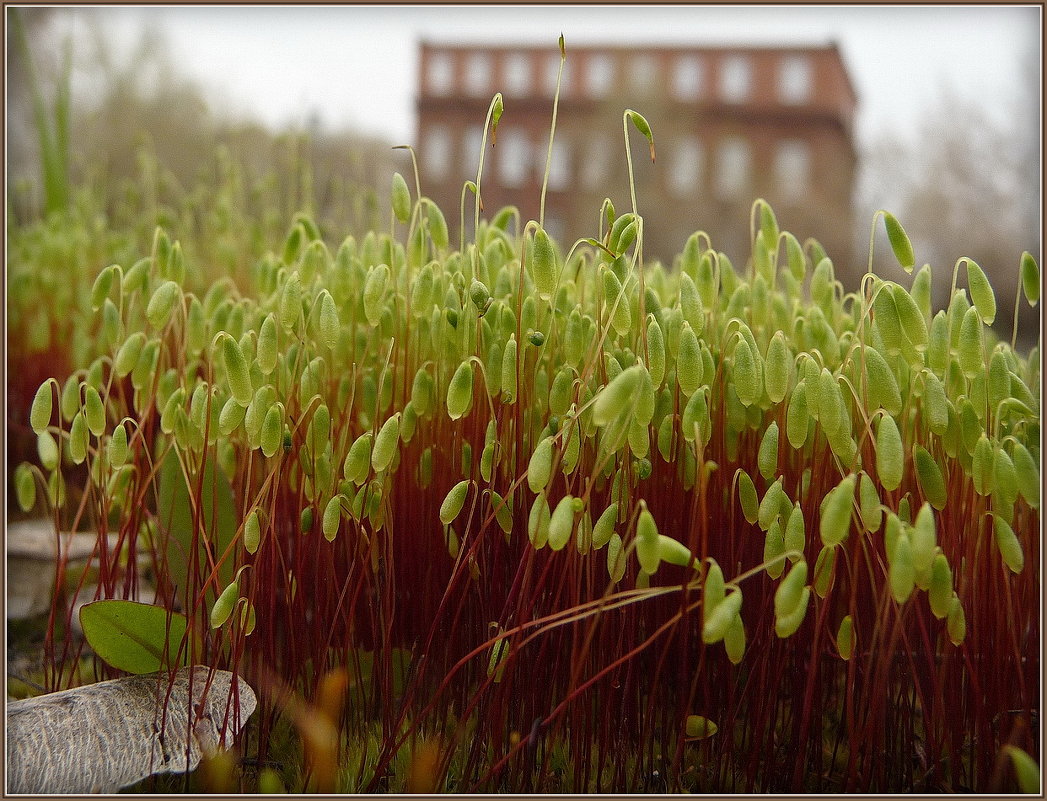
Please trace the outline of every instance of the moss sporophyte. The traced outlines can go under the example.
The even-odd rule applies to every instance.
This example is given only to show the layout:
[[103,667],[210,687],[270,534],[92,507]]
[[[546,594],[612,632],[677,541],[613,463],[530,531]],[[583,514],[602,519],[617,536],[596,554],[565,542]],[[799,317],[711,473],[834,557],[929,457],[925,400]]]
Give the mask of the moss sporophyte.
[[[247,739],[261,765],[285,710],[275,686],[310,700],[326,673],[345,672],[344,712],[332,719],[338,790],[370,792],[402,783],[421,744],[438,744],[434,786],[461,791],[631,791],[644,788],[656,769],[673,790],[721,792],[983,790],[992,782],[997,758],[1038,710],[1039,348],[1023,355],[991,329],[997,304],[987,276],[972,260],[944,310],[931,307],[928,265],[906,286],[867,273],[856,292],[846,290],[820,244],[783,232],[765,200],[752,204],[752,255],[738,268],[699,230],[670,265],[642,261],[644,222],[631,184],[631,211],[618,216],[607,201],[594,236],[565,246],[513,208],[482,217],[478,171],[472,238],[453,249],[443,212],[398,174],[392,178],[390,228],[331,242],[305,212],[271,253],[259,253],[249,282],[196,284],[202,268],[160,228],[146,260],[101,271],[84,314],[105,325],[96,363],[43,383],[28,415],[40,456],[14,474],[18,500],[63,522],[117,535],[126,554],[146,554],[160,602],[189,620],[181,648],[192,661],[240,671],[262,692],[260,735]],[[50,684],[70,682],[74,635],[60,626],[49,633]],[[131,557],[99,565],[103,598],[121,598],[141,570]],[[891,249],[908,272],[916,263],[900,221],[882,212]],[[1025,253],[1019,281],[1030,304],[1038,301],[1038,265]],[[632,109],[623,118],[628,149],[630,124],[654,146],[649,124]],[[492,140],[499,117],[513,114],[498,95],[487,118]]]

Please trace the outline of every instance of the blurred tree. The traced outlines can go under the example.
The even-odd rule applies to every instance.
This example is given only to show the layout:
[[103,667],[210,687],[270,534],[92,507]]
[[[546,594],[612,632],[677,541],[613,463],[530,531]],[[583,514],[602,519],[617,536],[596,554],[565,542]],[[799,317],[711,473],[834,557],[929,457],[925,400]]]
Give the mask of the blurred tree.
[[[913,242],[918,267],[926,262],[932,265],[934,301],[937,309],[947,304],[954,262],[963,255],[973,259],[985,270],[996,292],[998,311],[994,328],[1002,338],[1010,339],[1020,256],[1026,249],[1040,259],[1040,205],[1039,98],[1016,95],[1013,114],[1005,121],[990,118],[983,108],[945,89],[914,132],[909,135],[883,135],[864,151],[858,220],[870,221],[877,208],[886,208],[898,217]],[[893,261],[881,223],[877,232],[874,266],[877,272],[907,285],[909,280]],[[1018,340],[1027,347],[1036,343],[1038,311],[1021,302]],[[869,228],[855,233],[865,240],[859,252],[867,252]],[[962,268],[957,285],[965,287]],[[855,276],[847,275],[848,285]]]

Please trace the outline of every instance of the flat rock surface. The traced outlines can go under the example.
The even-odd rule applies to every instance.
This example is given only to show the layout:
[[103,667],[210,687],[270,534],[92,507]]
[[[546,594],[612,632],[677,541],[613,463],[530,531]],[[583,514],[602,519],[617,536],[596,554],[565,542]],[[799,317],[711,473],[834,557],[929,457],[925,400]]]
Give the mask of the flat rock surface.
[[248,684],[236,676],[236,694],[233,690],[234,673],[197,666],[176,671],[173,682],[168,672],[124,678],[7,703],[7,748],[8,792],[39,794],[113,793],[156,773],[179,773],[194,769],[204,755],[228,746],[257,706],[255,694]]

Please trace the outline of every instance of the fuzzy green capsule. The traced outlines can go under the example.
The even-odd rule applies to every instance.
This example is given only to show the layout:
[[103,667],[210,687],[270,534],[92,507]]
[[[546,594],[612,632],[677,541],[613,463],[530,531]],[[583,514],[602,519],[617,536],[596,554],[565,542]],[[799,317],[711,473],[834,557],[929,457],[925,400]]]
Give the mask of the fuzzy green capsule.
[[792,503],[782,485],[783,480],[780,476],[768,489],[760,503],[757,514],[757,522],[762,530],[767,531],[784,512],[791,509]]
[[960,645],[965,638],[966,632],[966,623],[965,616],[962,605],[958,597],[954,593],[951,599],[950,604],[949,611],[947,615],[947,630],[949,638],[954,645]]
[[779,578],[784,570],[785,562],[784,556],[785,550],[784,535],[779,520],[774,520],[768,529],[765,538],[763,554],[763,560],[767,565],[768,576],[773,579]]
[[948,497],[944,478],[940,467],[928,451],[920,445],[914,445],[913,455],[918,481],[926,499],[930,502],[933,508],[940,511],[945,508]]
[[893,597],[898,604],[904,604],[913,592],[915,585],[916,571],[914,563],[911,543],[908,535],[903,533],[895,543],[891,556],[888,574],[890,588]]
[[645,503],[641,502],[641,509],[636,526],[636,547],[638,560],[643,571],[652,576],[657,570],[661,560],[658,544],[659,535],[656,523]]
[[261,538],[261,529],[259,515],[259,511],[257,508],[252,510],[245,522],[243,540],[245,549],[251,554],[256,553],[260,544]]
[[965,258],[969,292],[973,303],[982,321],[987,325],[992,325],[996,315],[996,302],[994,293],[988,280],[980,266],[970,259]]
[[470,482],[467,480],[462,480],[456,484],[449,490],[442,503],[439,512],[439,518],[444,525],[449,525],[460,513],[464,505],[467,495]]
[[702,604],[703,612],[703,623],[708,620],[715,610],[725,599],[726,587],[722,571],[716,560],[710,559],[703,586]]
[[876,486],[869,474],[862,472],[859,484],[859,508],[862,524],[868,532],[878,531],[882,522],[882,509]]
[[913,297],[901,286],[897,284],[890,285],[902,332],[911,344],[918,350],[922,350],[926,348],[928,341],[928,334],[926,322],[922,312]]
[[781,582],[776,590],[774,600],[775,616],[781,618],[791,613],[801,601],[802,593],[805,589],[805,584],[807,579],[808,569],[806,561],[802,560],[795,563],[786,576]]
[[91,291],[91,307],[93,311],[98,311],[102,306],[109,295],[112,287],[117,268],[116,265],[110,265],[101,271],[94,281]]
[[18,505],[23,512],[29,512],[36,504],[36,486],[32,471],[28,463],[22,461],[14,471],[14,483]]
[[779,437],[779,428],[776,421],[772,421],[761,440],[758,453],[758,466],[761,474],[768,482],[777,472]]
[[894,491],[901,485],[904,469],[904,453],[901,437],[894,419],[882,414],[877,425],[876,448],[876,458],[877,474],[881,485],[888,491]]
[[601,548],[608,543],[615,532],[614,527],[618,511],[618,503],[612,503],[602,512],[593,527],[592,532],[591,539],[593,547],[597,549]]
[[995,541],[1005,565],[1015,574],[1020,574],[1024,566],[1024,553],[1020,542],[1008,522],[1001,515],[993,514]]
[[548,529],[548,544],[553,551],[558,551],[563,549],[570,539],[573,527],[574,515],[574,498],[567,494],[558,503],[550,518]]
[[648,357],[649,369],[652,383],[655,389],[660,387],[665,376],[666,358],[664,335],[661,328],[653,314],[648,314],[647,337]]
[[621,581],[624,576],[627,566],[627,560],[625,550],[620,536],[616,533],[612,533],[607,545],[607,569],[612,582],[617,583]]
[[911,243],[906,233],[895,216],[888,212],[884,212],[884,222],[886,231],[891,247],[898,262],[907,273],[911,273],[915,265],[915,258]]
[[166,325],[176,304],[181,297],[181,289],[175,281],[166,281],[155,290],[147,306],[146,315],[153,328],[160,330]]
[[694,739],[703,739],[711,736],[717,733],[718,727],[716,723],[700,715],[689,715],[686,720],[685,725],[686,737]]
[[122,378],[131,373],[138,361],[146,340],[145,334],[139,331],[130,335],[120,347],[114,359],[113,370],[118,377]]
[[[237,428],[244,419],[246,414],[250,407],[246,408],[240,405],[235,398],[230,397],[224,404],[219,415],[218,428],[219,432],[222,436],[227,437]],[[265,418],[259,418],[261,421]]]
[[710,441],[712,425],[707,400],[707,389],[702,389],[693,393],[687,402],[682,419],[682,435],[687,442],[698,440],[699,446],[703,446]]
[[242,351],[237,341],[227,333],[220,334],[222,341],[222,349],[227,379],[232,397],[241,405],[245,407],[249,405],[254,395],[254,390],[251,382],[249,367]]
[[738,495],[744,517],[748,523],[753,524],[757,522],[759,513],[759,503],[757,494],[754,483],[746,471],[739,469],[738,474]]
[[775,627],[776,636],[782,639],[792,636],[802,624],[805,618],[811,594],[810,588],[802,587],[799,593],[799,597],[793,609],[784,614],[776,616]]
[[363,432],[351,445],[343,464],[343,475],[345,479],[359,486],[366,479],[371,462],[372,444],[372,432]]
[[924,503],[920,509],[914,521],[910,536],[913,565],[917,574],[924,572],[931,567],[936,551],[936,534],[934,517],[932,508],[928,503]]
[[703,616],[702,638],[704,643],[713,644],[722,640],[725,636],[734,619],[739,616],[743,598],[740,588],[734,588],[732,592],[725,595],[724,599],[713,609]]
[[52,391],[53,379],[47,379],[40,386],[35,393],[30,412],[30,423],[33,431],[39,434],[45,431],[50,422],[53,408],[53,400]]
[[322,517],[322,531],[325,538],[328,542],[333,542],[336,537],[341,520],[342,506],[342,496],[336,495],[327,502]]
[[438,250],[443,250],[447,248],[449,244],[449,235],[446,220],[441,210],[436,204],[429,202],[427,206],[428,230],[433,243]]
[[826,597],[833,578],[837,555],[840,549],[835,545],[826,544],[821,548],[815,562],[812,580],[812,586],[816,595],[821,598]]
[[467,414],[472,404],[473,396],[473,368],[472,361],[467,359],[458,366],[448,386],[446,400],[446,406],[449,417],[453,420],[457,420]]
[[535,232],[531,249],[531,275],[538,293],[542,300],[547,301],[551,300],[556,291],[558,280],[557,260],[552,241],[543,228],[538,227]]
[[501,390],[503,399],[509,402],[515,401],[517,392],[517,343],[514,335],[510,335],[507,341],[502,355],[501,372]]
[[993,460],[993,448],[991,443],[984,433],[979,436],[972,459],[971,474],[972,482],[976,493],[983,496],[989,495],[994,491]]
[[929,602],[932,613],[938,620],[947,617],[951,603],[952,595],[952,572],[945,555],[939,552],[935,556],[932,563],[930,585],[928,591]]
[[799,502],[795,502],[787,520],[784,535],[784,547],[786,552],[793,551],[800,552],[800,556],[791,557],[793,563],[803,558],[803,554],[806,542],[805,535],[805,522]]
[[84,396],[84,412],[88,428],[95,437],[100,437],[105,430],[105,411],[99,393],[95,387],[89,385],[85,387]]
[[74,416],[71,425],[69,433],[69,450],[70,456],[75,465],[83,463],[86,458],[89,442],[89,432],[86,420],[82,411],[78,411]]
[[780,403],[787,395],[789,388],[790,375],[793,356],[782,331],[778,330],[772,337],[767,347],[764,374],[764,380],[768,398],[775,404]]
[[1020,262],[1020,273],[1023,292],[1028,303],[1031,307],[1039,300],[1040,294],[1040,282],[1039,269],[1035,257],[1027,251],[1023,251]]
[[372,467],[376,473],[382,473],[388,468],[396,454],[400,435],[400,425],[401,413],[397,412],[384,423],[375,438],[372,453]]
[[748,408],[759,400],[762,388],[755,363],[755,356],[745,338],[739,338],[734,350],[733,358],[732,371],[735,389],[742,404]]
[[597,397],[593,405],[593,422],[598,426],[604,426],[629,414],[636,402],[644,369],[641,365],[634,365],[620,373],[604,387]]
[[[41,465],[45,470],[52,471],[58,467],[60,454],[57,442],[50,432],[46,430],[37,435],[37,452]],[[116,468],[120,465],[112,462],[112,455],[110,455],[110,461]]]
[[1036,462],[1026,447],[1020,443],[1015,442],[1012,452],[1012,461],[1015,469],[1017,489],[1030,507],[1038,510],[1040,503],[1040,472]]
[[410,219],[411,207],[410,191],[404,178],[399,172],[395,172],[392,179],[391,194],[391,201],[392,209],[397,220],[402,223],[406,223]]
[[553,448],[553,437],[544,437],[535,448],[530,459],[527,472],[528,485],[533,493],[538,493],[545,489],[552,472]]
[[700,294],[695,283],[687,273],[681,273],[679,290],[680,309],[684,319],[691,327],[696,335],[701,334],[704,328],[705,319],[704,310]]
[[365,317],[371,326],[377,326],[381,319],[381,314],[385,307],[385,295],[390,273],[388,265],[380,264],[371,269],[364,284],[363,297],[363,305]]
[[272,457],[279,449],[282,443],[283,427],[283,415],[281,405],[277,403],[270,407],[266,413],[260,432],[260,447],[265,457]]
[[960,367],[966,377],[972,379],[979,375],[985,369],[984,358],[984,337],[982,320],[976,307],[972,306],[966,310],[960,324],[958,346],[958,357]]
[[840,655],[844,660],[850,660],[853,653],[854,641],[853,619],[850,615],[846,615],[841,621],[836,637],[837,648]]
[[680,329],[677,363],[677,381],[683,394],[688,397],[694,394],[702,382],[704,374],[704,368],[701,351],[697,337],[689,323],[685,320]]
[[607,268],[602,268],[605,309],[612,314],[611,320],[614,331],[623,336],[627,336],[631,328],[630,305],[629,299],[623,291],[622,285],[614,271]]
[[834,488],[829,491],[822,504],[819,531],[822,542],[827,546],[834,546],[843,542],[849,534],[851,519],[851,514],[856,482],[855,474],[849,474]]
[[224,589],[215,602],[210,614],[210,624],[212,629],[220,628],[230,617],[233,611],[239,596],[239,586],[238,581],[233,581]]
[[333,350],[337,343],[341,326],[336,306],[332,295],[326,289],[321,291],[320,296],[319,330],[323,344],[328,348]]
[[530,511],[528,521],[528,537],[533,547],[540,551],[548,542],[551,518],[550,511],[545,493],[541,492],[536,496]]
[[805,380],[801,380],[794,386],[787,411],[786,420],[786,434],[791,446],[797,450],[803,447],[807,440],[809,428],[809,416],[806,389],[807,385]]

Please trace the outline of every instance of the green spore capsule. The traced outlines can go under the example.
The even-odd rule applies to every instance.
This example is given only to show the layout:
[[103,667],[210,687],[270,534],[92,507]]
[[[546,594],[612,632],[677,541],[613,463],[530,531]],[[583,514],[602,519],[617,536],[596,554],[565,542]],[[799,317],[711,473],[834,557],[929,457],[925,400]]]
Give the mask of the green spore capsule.
[[769,482],[777,472],[779,436],[779,428],[776,421],[772,421],[761,440],[758,455],[758,464],[761,475]]
[[84,396],[84,412],[88,427],[92,434],[99,438],[105,430],[105,411],[98,391],[92,386],[88,385],[85,389]]
[[894,419],[883,414],[877,423],[876,456],[877,475],[882,486],[888,491],[895,491],[901,484],[904,468],[904,460],[902,440]]
[[924,381],[923,404],[922,412],[929,428],[932,433],[942,436],[947,432],[949,421],[949,404],[945,392],[944,386],[935,374],[930,372],[923,373]]
[[143,332],[135,332],[128,337],[118,350],[114,360],[113,369],[118,378],[122,378],[128,375],[135,368],[147,338]]
[[473,398],[473,368],[471,360],[467,359],[458,366],[448,386],[446,401],[446,408],[451,419],[456,420],[466,415],[471,407]]
[[648,358],[649,368],[652,384],[656,389],[661,386],[665,373],[666,359],[664,338],[662,330],[653,314],[648,314],[647,336]]
[[605,386],[596,399],[593,406],[593,422],[598,426],[604,426],[611,422],[621,418],[632,410],[636,402],[644,368],[640,365],[633,365],[619,374]]
[[1025,446],[1016,442],[1012,451],[1012,461],[1014,466],[1018,491],[1032,509],[1038,509],[1040,502],[1040,472],[1035,460]]
[[222,343],[222,349],[227,379],[232,397],[241,405],[245,407],[249,405],[254,395],[254,391],[250,378],[250,373],[247,362],[239,345],[233,337],[227,334],[221,335]]
[[352,482],[358,486],[366,479],[371,462],[372,444],[372,432],[363,432],[351,445],[343,464],[343,475],[345,479]]
[[[218,425],[220,434],[227,438],[240,424],[244,420],[247,409],[239,404],[235,398],[229,398],[223,405],[219,417]],[[264,420],[263,416],[260,420]]]
[[[116,306],[109,298],[104,299],[103,314],[103,321],[102,330],[103,340],[107,346],[113,346],[120,340],[123,327],[119,311]],[[187,342],[187,351],[194,353],[200,349],[198,348],[194,351]]]
[[726,594],[726,587],[722,571],[717,562],[709,558],[709,566],[707,570],[703,587],[702,603],[703,613],[703,627],[718,606],[724,601]]
[[744,517],[749,524],[753,524],[757,522],[759,513],[759,503],[755,486],[750,476],[743,470],[739,468],[738,475],[738,494]]
[[628,335],[631,327],[630,305],[628,297],[623,293],[621,282],[612,270],[606,268],[602,270],[605,308],[612,314],[611,320],[613,328],[618,334],[623,336]]
[[748,343],[744,338],[740,338],[734,348],[732,371],[735,389],[742,404],[747,407],[755,403],[759,400],[762,388],[757,371],[754,355]]
[[323,344],[328,348],[333,350],[337,344],[341,326],[335,302],[331,294],[326,289],[321,291],[320,296],[319,330]]
[[886,231],[891,247],[898,262],[907,273],[911,273],[915,265],[915,258],[911,243],[905,231],[895,216],[888,212],[884,212],[884,222]]
[[603,512],[599,517],[593,527],[592,534],[592,546],[597,549],[601,548],[608,543],[615,532],[614,528],[618,510],[618,503],[611,503]]
[[31,428],[38,434],[43,433],[49,424],[53,408],[52,385],[55,380],[49,379],[42,383],[35,393],[30,412],[30,420]]
[[1029,305],[1032,306],[1039,301],[1040,293],[1040,282],[1039,269],[1035,257],[1027,251],[1023,251],[1020,262],[1020,270],[1021,282],[1024,295]]
[[390,272],[388,265],[380,264],[370,270],[365,283],[363,293],[363,304],[365,317],[371,326],[375,326],[379,324],[384,307],[385,294]]
[[829,491],[822,504],[819,531],[822,542],[828,546],[834,546],[843,542],[849,534],[856,479],[855,474],[848,474],[836,487]]
[[825,544],[820,550],[815,563],[812,584],[815,593],[821,598],[825,598],[832,582],[837,555],[839,548],[835,545]]
[[944,478],[940,467],[928,451],[920,445],[914,445],[913,454],[917,478],[924,495],[934,509],[940,511],[945,508],[948,498]]
[[69,435],[69,450],[70,456],[75,465],[83,463],[86,458],[89,441],[89,432],[86,420],[83,413],[78,411],[74,416],[71,425]]
[[784,617],[794,611],[801,602],[807,578],[808,570],[806,561],[801,560],[793,565],[789,572],[779,585],[775,593],[774,601],[775,615],[778,618]]
[[391,203],[393,212],[397,220],[402,223],[407,223],[410,218],[411,210],[411,205],[410,192],[406,182],[402,175],[398,172],[394,172],[391,189]]
[[680,333],[677,366],[677,381],[683,394],[689,397],[694,394],[703,381],[704,369],[701,351],[696,334],[685,320],[681,326]]
[[726,653],[731,663],[736,665],[740,663],[744,655],[746,644],[746,637],[744,625],[740,615],[736,615],[728,628],[723,640]]
[[763,560],[767,565],[766,569],[770,578],[775,579],[779,578],[784,570],[785,561],[784,557],[785,547],[783,530],[776,519],[767,530],[764,543]]
[[700,335],[704,328],[705,319],[704,310],[700,294],[695,283],[687,273],[680,273],[680,307],[683,318],[690,326],[696,335]]
[[467,495],[470,482],[467,480],[462,480],[456,484],[449,490],[442,503],[439,513],[439,518],[444,525],[449,525],[460,513],[464,505]]
[[1024,554],[1021,544],[1012,528],[1002,516],[993,514],[995,541],[1004,563],[1013,573],[1020,574],[1024,566]]
[[960,645],[965,638],[966,632],[966,623],[964,611],[958,597],[954,593],[951,599],[949,611],[947,617],[947,631],[951,642],[955,645]]
[[891,556],[888,574],[891,593],[895,600],[899,605],[906,602],[914,590],[916,573],[910,540],[906,534],[901,534],[895,543]]
[[375,438],[372,454],[372,465],[375,473],[382,473],[388,468],[396,454],[399,441],[401,413],[397,412],[384,423]]
[[794,386],[787,411],[786,422],[786,434],[791,446],[796,450],[802,448],[806,442],[809,428],[809,419],[806,388],[806,381],[800,381]]
[[312,531],[314,520],[314,515],[313,508],[309,506],[301,510],[300,514],[299,527],[301,533],[306,534]]
[[275,404],[268,409],[260,432],[260,447],[265,457],[271,457],[281,448],[283,431],[283,417],[282,410],[279,404]]
[[760,503],[757,515],[757,522],[762,530],[767,531],[783,512],[790,510],[792,504],[782,485],[782,480],[780,476],[768,489]]
[[607,563],[608,573],[613,583],[617,583],[621,581],[624,576],[627,566],[627,562],[626,553],[621,538],[617,533],[613,533],[608,541],[607,552]]
[[503,399],[507,402],[514,402],[517,394],[517,343],[514,335],[510,335],[503,350],[501,369],[501,390]]
[[776,617],[775,626],[776,635],[783,640],[795,634],[804,621],[809,603],[811,592],[808,587],[802,587],[796,605],[788,613]]
[[177,302],[181,297],[181,289],[175,281],[166,281],[155,290],[147,306],[146,315],[153,328],[160,330],[165,327]]
[[685,725],[685,733],[688,738],[697,739],[704,739],[712,736],[717,733],[718,727],[716,723],[700,715],[689,715],[686,720]]
[[698,440],[701,447],[710,441],[712,425],[707,400],[707,391],[703,389],[692,394],[687,403],[682,417],[681,426],[684,439],[689,442]]
[[971,474],[975,492],[983,496],[990,495],[995,488],[993,472],[993,446],[985,435],[981,434],[976,445],[972,459]]
[[952,596],[952,571],[944,554],[937,552],[932,563],[930,585],[928,591],[928,596],[931,610],[936,618],[942,619],[947,616],[950,608]]
[[775,404],[782,402],[788,393],[793,356],[783,333],[779,329],[772,337],[767,348],[764,373],[765,385],[768,398]]
[[567,495],[560,500],[551,516],[548,528],[548,545],[554,551],[562,550],[568,542],[572,533],[574,516],[573,496]]
[[992,325],[996,315],[996,303],[995,296],[989,282],[980,266],[968,258],[965,259],[968,284],[971,299],[982,321],[987,325]]
[[543,228],[538,227],[535,232],[531,249],[531,275],[538,293],[542,300],[549,301],[555,293],[558,279],[557,261],[552,241]]
[[539,493],[547,486],[552,471],[553,449],[553,437],[544,437],[537,445],[529,461],[527,476],[528,485],[532,492]]
[[867,473],[863,472],[859,484],[860,516],[864,527],[870,533],[878,531],[882,522],[882,509],[875,483]]
[[252,554],[256,553],[261,541],[261,529],[258,509],[253,509],[245,522],[243,538],[244,546],[248,553]]
[[636,526],[636,548],[638,560],[643,571],[652,576],[657,570],[661,560],[658,544],[659,535],[656,523],[645,503],[641,501],[641,509]]
[[239,597],[239,586],[238,581],[232,581],[222,592],[216,600],[210,614],[210,624],[212,629],[218,629],[230,618]]
[[799,556],[790,557],[791,561],[795,562],[802,559],[806,542],[805,535],[805,524],[803,514],[799,502],[795,502],[787,520],[784,536],[784,547],[786,552],[799,552]]
[[411,403],[419,417],[428,417],[432,411],[435,393],[433,380],[431,374],[423,367],[416,372],[412,384]]
[[926,321],[915,300],[904,288],[897,284],[890,285],[902,332],[908,341],[918,350],[922,350],[926,348],[928,341],[928,335]]
[[23,512],[29,512],[36,504],[36,486],[32,471],[28,463],[22,461],[14,471],[14,483],[18,505]]
[[342,500],[342,496],[336,495],[326,504],[322,519],[322,531],[325,538],[328,542],[333,542],[336,537],[341,520]]
[[713,644],[722,640],[733,622],[739,615],[743,600],[740,588],[734,588],[732,592],[724,597],[723,601],[716,606],[712,611],[705,614],[703,623],[702,634],[703,643]]
[[868,408],[873,411],[878,408],[884,408],[891,416],[901,413],[902,401],[897,380],[894,374],[881,354],[875,348],[867,347],[862,350],[861,354],[865,361],[866,381],[865,385],[868,401]]
[[932,508],[928,503],[924,503],[917,514],[910,534],[911,550],[914,569],[918,575],[931,567],[936,551],[936,535],[934,518]]
[[571,395],[573,388],[573,372],[570,368],[565,366],[555,375],[549,394],[549,409],[551,414],[558,416],[565,415],[571,403]]
[[961,322],[957,347],[960,367],[966,377],[972,379],[984,371],[985,367],[984,358],[984,338],[982,320],[976,308],[972,306],[966,310]]
[[1011,386],[1010,373],[1008,369],[1005,356],[1001,350],[996,350],[990,360],[986,384],[986,388],[990,410],[995,412],[1002,401],[1011,396]]
[[836,642],[838,651],[842,659],[849,660],[853,654],[854,640],[853,620],[851,615],[846,615],[841,621],[836,637]]
[[429,233],[434,245],[439,250],[443,250],[447,248],[449,244],[449,235],[446,220],[441,210],[434,203],[430,202],[427,205],[427,212]]
[[98,311],[102,306],[109,295],[113,284],[117,268],[116,265],[110,265],[101,271],[94,281],[91,291],[91,307],[93,311]]
[[786,249],[787,261],[790,273],[797,283],[801,283],[804,279],[806,271],[806,259],[801,244],[793,234],[789,232],[782,234],[786,244]]
[[530,511],[528,521],[528,538],[535,549],[540,550],[547,544],[549,536],[551,516],[545,492],[537,494]]

